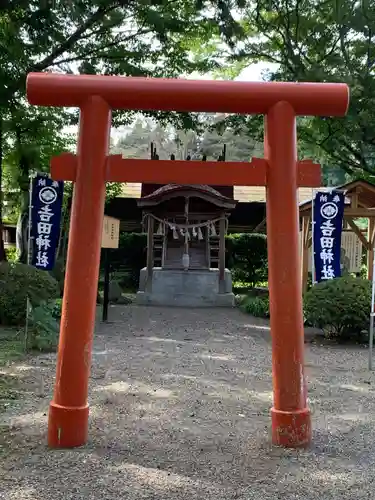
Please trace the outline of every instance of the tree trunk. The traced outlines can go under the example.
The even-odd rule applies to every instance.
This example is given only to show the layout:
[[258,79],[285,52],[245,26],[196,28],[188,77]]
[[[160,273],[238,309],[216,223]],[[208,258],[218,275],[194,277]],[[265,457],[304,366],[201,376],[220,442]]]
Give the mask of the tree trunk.
[[[19,165],[20,176],[19,180],[19,184],[21,191],[21,207],[20,214],[18,218],[16,233],[16,243],[20,262],[27,263],[28,257],[28,234],[29,212],[29,161],[25,154],[21,153]],[[21,152],[21,141],[19,136],[18,138],[18,145]]]
[[5,250],[3,230],[2,213],[3,202],[2,181],[2,172],[3,150],[3,118],[0,113],[0,262],[7,261]]
[[1,262],[5,262],[7,261],[7,257],[5,251],[5,247],[3,237],[3,225],[0,219],[0,264]]
[[18,257],[19,262],[23,263],[27,263],[28,255],[28,207],[25,208],[21,212],[18,218],[17,226],[16,231],[16,246],[18,251],[19,259]]

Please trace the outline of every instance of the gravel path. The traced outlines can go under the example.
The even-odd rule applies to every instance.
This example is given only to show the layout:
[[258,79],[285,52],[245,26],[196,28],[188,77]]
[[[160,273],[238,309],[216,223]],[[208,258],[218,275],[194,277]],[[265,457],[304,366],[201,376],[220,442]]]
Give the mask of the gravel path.
[[314,444],[308,451],[286,450],[270,446],[271,352],[267,326],[234,310],[188,310],[129,307],[110,308],[111,324],[97,326],[90,391],[91,413],[90,440],[88,446],[73,450],[48,450],[45,444],[46,414],[53,386],[55,356],[44,355],[10,367],[6,370],[23,378],[24,396],[6,413],[1,415],[0,498],[7,500],[66,500],[73,499],[188,500],[363,499],[374,498],[375,462],[375,376],[367,372],[367,353],[365,349],[307,346],[306,360],[310,399],[313,412]]

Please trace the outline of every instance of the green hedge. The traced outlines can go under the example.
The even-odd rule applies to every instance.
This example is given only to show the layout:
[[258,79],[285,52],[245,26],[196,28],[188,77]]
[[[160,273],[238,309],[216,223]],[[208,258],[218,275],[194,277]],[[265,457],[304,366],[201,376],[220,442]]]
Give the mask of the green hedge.
[[39,270],[34,267],[25,264],[9,262],[9,263],[2,262],[0,265],[0,324],[7,325],[21,325],[25,322],[26,306],[26,301],[28,296],[33,309],[41,304],[59,297],[59,288],[57,282],[48,272]]
[[238,281],[246,283],[253,287],[260,283],[267,281],[268,277],[267,242],[266,235],[253,233],[241,233],[239,234],[231,234],[226,237],[227,259],[227,266],[232,272],[232,277],[233,281]]
[[[305,325],[316,327],[323,330],[324,335],[328,338],[340,341],[361,341],[367,337],[371,304],[371,282],[367,280],[348,275],[314,285],[304,296],[304,309]],[[269,318],[269,296],[256,296],[248,295],[241,298],[239,305],[243,311],[256,317]]]
[[304,301],[304,311],[306,324],[323,329],[325,336],[329,338],[335,338],[341,340],[349,340],[347,339],[359,340],[362,336],[362,332],[368,330],[371,304],[371,282],[365,279],[353,277],[349,275],[332,280],[325,281],[315,285],[305,294]]

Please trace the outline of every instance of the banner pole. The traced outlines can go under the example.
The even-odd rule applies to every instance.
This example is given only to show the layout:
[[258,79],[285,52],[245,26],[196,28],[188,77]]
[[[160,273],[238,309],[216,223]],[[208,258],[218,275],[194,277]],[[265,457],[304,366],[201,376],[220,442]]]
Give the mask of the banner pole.
[[315,269],[314,248],[314,228],[315,224],[314,217],[314,206],[315,202],[316,190],[312,188],[312,194],[311,215],[311,233],[312,237],[311,242],[311,262],[312,282],[312,286],[314,286],[316,282],[315,277]]
[[373,365],[372,361],[373,355],[372,356],[373,350],[374,328],[374,316],[375,288],[375,258],[374,258],[372,263],[373,267],[372,287],[371,306],[370,319],[369,340],[369,354],[368,367],[369,371],[373,371]]
[[103,300],[102,321],[107,323],[108,318],[109,296],[110,274],[110,248],[103,248],[104,266],[104,291]]
[[[33,176],[30,175],[29,190],[29,200],[28,223],[28,232],[27,255],[27,265],[31,265],[32,260],[31,251],[31,243],[32,209],[32,201]],[[29,296],[27,296],[26,305],[26,316],[25,327],[24,344],[25,352],[27,352],[28,348],[29,319],[29,315],[30,307],[31,306]]]

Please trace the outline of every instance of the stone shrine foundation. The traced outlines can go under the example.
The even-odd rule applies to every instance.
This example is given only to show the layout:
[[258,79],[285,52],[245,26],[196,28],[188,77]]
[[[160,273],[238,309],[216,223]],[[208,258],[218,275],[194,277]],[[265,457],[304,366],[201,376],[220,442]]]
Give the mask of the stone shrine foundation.
[[145,305],[185,307],[233,307],[235,303],[235,299],[232,289],[232,283],[231,272],[225,268],[224,279],[224,285],[222,293],[219,293],[219,269],[204,269],[190,270],[186,271],[181,269],[164,269],[156,266],[152,273],[152,286],[147,288],[147,268],[143,268],[140,273],[140,279],[139,290],[137,294],[136,302],[141,305]]

